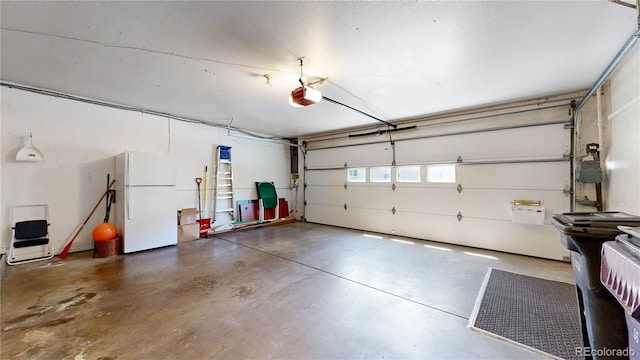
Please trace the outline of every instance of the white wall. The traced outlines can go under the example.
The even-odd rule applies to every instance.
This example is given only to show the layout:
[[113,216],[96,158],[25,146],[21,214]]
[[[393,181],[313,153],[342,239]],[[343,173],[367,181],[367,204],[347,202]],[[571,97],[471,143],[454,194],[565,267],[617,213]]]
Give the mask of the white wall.
[[[576,118],[575,131],[575,159],[576,163],[582,160],[586,153],[586,145],[590,143],[599,143],[597,123],[597,115],[596,96],[594,95],[590,101],[588,101],[578,114]],[[595,201],[597,197],[595,184],[589,183],[582,183],[575,181],[574,184],[575,197],[574,212],[592,212],[597,210],[595,206],[587,205],[581,201],[586,201],[585,198],[589,201]],[[605,149],[600,148],[601,151]]]
[[[274,181],[280,197],[290,199],[289,182],[289,148],[283,145],[229,137],[226,130],[205,125],[178,121],[147,114],[128,111],[37,94],[3,87],[1,101],[1,130],[0,145],[2,150],[1,169],[1,251],[6,252],[11,237],[10,226],[10,211],[13,206],[29,204],[48,204],[50,208],[50,234],[54,250],[57,254],[86,218],[106,188],[106,177],[109,172],[113,179],[114,163],[113,156],[126,150],[169,153],[180,160],[177,184],[179,207],[197,207],[197,199],[195,177],[204,177],[204,168],[208,166],[208,209],[211,205],[215,146],[220,145],[232,146],[236,200],[257,198],[254,181]],[[71,251],[88,250],[94,248],[89,231],[105,217],[105,207],[103,202],[75,241]],[[29,132],[33,133],[33,143],[46,156],[43,163],[16,162],[15,155],[24,144]]]
[[[611,211],[622,211],[640,216],[640,45],[636,44],[626,56],[600,90],[601,128],[597,123],[597,95],[593,96],[582,109],[579,115],[579,123],[576,144],[578,151],[576,161],[580,153],[584,154],[584,148],[587,143],[600,143],[601,161],[603,168],[603,179],[602,186],[604,210]],[[595,184],[584,184],[576,183],[576,192],[578,199],[588,195],[590,200],[595,199]],[[595,211],[595,208],[577,205],[576,211]]]
[[616,70],[608,82],[608,102],[605,115],[607,155],[605,159],[606,173],[608,181],[605,185],[605,192],[608,200],[607,205],[608,210],[624,211],[633,214],[640,215],[640,46],[637,42],[635,46]]

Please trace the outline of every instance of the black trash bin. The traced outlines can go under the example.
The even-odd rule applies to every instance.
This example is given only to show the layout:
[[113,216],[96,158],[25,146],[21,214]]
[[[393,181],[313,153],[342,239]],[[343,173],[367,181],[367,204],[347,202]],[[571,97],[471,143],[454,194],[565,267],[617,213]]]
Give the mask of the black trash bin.
[[621,212],[593,212],[591,213],[569,213],[557,214],[552,217],[552,224],[562,232],[562,243],[571,253],[571,259],[576,286],[579,315],[583,338],[583,344],[588,358],[601,359],[614,358],[608,355],[607,349],[628,349],[627,329],[624,311],[619,305],[617,301],[603,285],[600,281],[601,249],[604,242],[615,240],[616,236],[623,232],[616,227],[620,225],[629,226],[640,226],[640,217]]

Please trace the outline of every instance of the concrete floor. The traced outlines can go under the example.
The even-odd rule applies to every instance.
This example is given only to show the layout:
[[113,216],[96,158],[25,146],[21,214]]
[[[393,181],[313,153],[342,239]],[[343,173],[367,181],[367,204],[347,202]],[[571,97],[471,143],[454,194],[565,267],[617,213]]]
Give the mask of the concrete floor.
[[484,276],[490,267],[571,283],[573,278],[571,265],[559,262],[408,239],[410,243],[394,241],[391,237],[369,237],[367,233],[312,224],[295,223],[281,226],[230,233],[164,248],[104,259],[93,259],[90,252],[71,254],[69,258],[5,267],[1,282],[1,359],[211,359],[215,358],[360,359],[410,358],[463,359],[546,359],[540,355],[471,330],[466,327]]

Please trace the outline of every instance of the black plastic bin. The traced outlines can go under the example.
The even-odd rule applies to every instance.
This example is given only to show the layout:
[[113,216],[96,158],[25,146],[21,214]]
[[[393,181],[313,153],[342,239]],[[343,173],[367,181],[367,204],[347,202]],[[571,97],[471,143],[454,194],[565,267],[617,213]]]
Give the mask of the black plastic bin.
[[594,212],[590,213],[569,213],[557,214],[552,217],[552,224],[562,232],[562,243],[571,253],[571,259],[576,287],[580,321],[584,344],[587,354],[594,354],[585,358],[603,359],[611,357],[597,355],[607,349],[624,349],[628,348],[627,329],[624,311],[615,299],[600,281],[601,251],[603,242],[615,240],[616,236],[623,232],[616,227],[620,225],[631,226],[640,226],[640,217],[620,212]]

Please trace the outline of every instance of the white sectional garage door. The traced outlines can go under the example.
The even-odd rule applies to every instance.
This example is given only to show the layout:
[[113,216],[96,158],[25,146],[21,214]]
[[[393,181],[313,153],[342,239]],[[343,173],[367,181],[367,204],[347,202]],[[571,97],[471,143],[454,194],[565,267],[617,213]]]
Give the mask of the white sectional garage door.
[[[306,157],[305,184],[305,219],[311,222],[385,233],[560,260],[569,253],[560,243],[560,234],[549,222],[553,213],[569,212],[570,198],[567,193],[570,182],[570,131],[562,120],[542,123],[510,127],[497,127],[410,137],[394,140],[394,147],[388,142],[379,141],[366,144],[346,144],[308,149]],[[513,200],[539,200],[546,211],[544,225],[513,222]],[[435,164],[454,164],[455,182],[430,182],[426,180],[427,168]],[[419,182],[399,182],[394,173],[404,166],[418,166],[420,173]],[[392,171],[388,182],[374,182],[370,179],[373,168]],[[348,182],[348,170],[365,171],[366,182]],[[524,207],[528,210],[540,209],[535,207]]]

